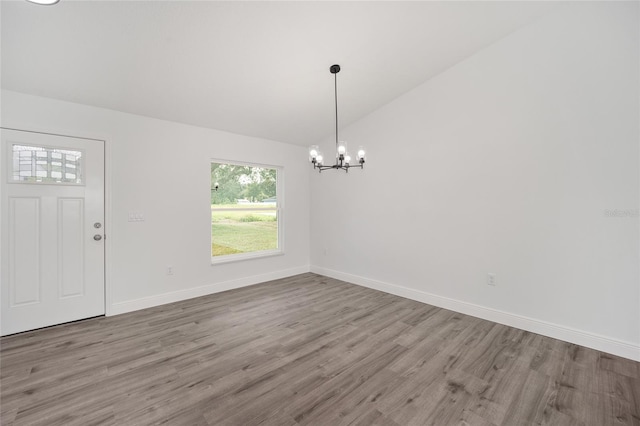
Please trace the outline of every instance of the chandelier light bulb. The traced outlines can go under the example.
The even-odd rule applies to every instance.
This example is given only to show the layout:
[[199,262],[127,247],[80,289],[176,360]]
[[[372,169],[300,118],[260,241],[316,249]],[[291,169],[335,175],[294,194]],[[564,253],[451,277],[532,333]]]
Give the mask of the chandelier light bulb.
[[346,147],[343,142],[338,146],[337,150],[339,155],[344,155],[346,152]]
[[351,159],[350,155],[347,154],[346,156],[345,154],[344,161],[347,165],[348,164],[350,163]]
[[319,153],[316,157],[316,160],[318,164],[322,164],[323,160],[323,156],[320,154]]
[[361,148],[358,150],[358,154],[357,154],[359,159],[364,158],[365,156],[365,152],[363,148]]
[[319,152],[319,148],[317,145],[313,145],[309,147],[309,160],[312,161],[318,156]]

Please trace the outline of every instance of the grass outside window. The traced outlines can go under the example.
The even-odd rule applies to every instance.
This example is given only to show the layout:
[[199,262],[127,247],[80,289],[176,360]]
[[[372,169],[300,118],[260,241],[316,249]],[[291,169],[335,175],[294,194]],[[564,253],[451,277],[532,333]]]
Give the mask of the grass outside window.
[[270,210],[248,211],[223,211],[212,208],[212,237],[211,252],[213,257],[234,254],[278,249],[278,230],[277,211],[275,207]]

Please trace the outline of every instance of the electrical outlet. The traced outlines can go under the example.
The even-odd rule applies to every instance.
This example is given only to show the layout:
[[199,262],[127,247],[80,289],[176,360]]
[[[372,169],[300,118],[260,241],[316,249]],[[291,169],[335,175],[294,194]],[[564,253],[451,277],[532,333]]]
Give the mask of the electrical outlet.
[[488,273],[487,276],[487,284],[491,286],[496,286],[496,274],[494,273]]
[[173,275],[174,273],[174,271],[172,266],[167,266],[166,273],[168,275]]

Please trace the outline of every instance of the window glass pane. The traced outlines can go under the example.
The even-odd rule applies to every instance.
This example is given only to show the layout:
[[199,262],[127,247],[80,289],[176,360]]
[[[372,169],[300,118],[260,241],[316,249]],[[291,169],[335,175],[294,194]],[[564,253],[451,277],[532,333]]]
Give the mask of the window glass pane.
[[253,212],[212,210],[212,257],[242,253],[247,253],[268,250],[274,250],[278,248],[278,229],[277,212],[275,207],[269,211],[262,210]]
[[277,169],[273,168],[216,163],[211,163],[211,196],[212,238],[211,253],[213,257],[278,249],[278,219],[276,186],[277,188]]
[[12,180],[25,183],[58,183],[83,184],[82,168],[83,160],[81,151],[68,150],[34,146],[18,145],[12,145],[13,153],[13,165]]
[[[211,204],[224,208],[235,208],[241,205],[255,204],[256,208],[261,206],[276,205],[277,201],[276,184],[277,170],[273,168],[268,168],[227,164],[211,163]],[[218,190],[213,189],[218,182]]]

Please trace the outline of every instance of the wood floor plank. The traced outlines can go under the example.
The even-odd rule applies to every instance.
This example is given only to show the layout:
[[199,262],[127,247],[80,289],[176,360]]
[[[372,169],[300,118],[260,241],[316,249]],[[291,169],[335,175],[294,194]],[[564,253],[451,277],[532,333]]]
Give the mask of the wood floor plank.
[[227,426],[276,425],[289,426],[378,425],[382,426],[427,425],[640,425],[640,363],[491,322],[310,273],[112,317],[91,319],[2,338],[0,342],[0,422],[4,425],[164,425]]

